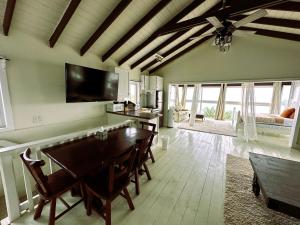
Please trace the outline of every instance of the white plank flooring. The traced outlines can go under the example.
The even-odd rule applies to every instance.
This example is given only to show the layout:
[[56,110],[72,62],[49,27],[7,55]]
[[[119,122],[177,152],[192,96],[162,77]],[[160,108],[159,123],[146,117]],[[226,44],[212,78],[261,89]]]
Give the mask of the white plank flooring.
[[[295,160],[300,161],[300,151],[288,149],[286,138],[274,138],[265,136],[253,143],[246,143],[242,140],[233,137],[217,135],[177,129],[171,129],[163,128],[160,135],[168,135],[170,138],[169,150],[162,150],[159,143],[155,149],[156,164],[149,163],[149,168],[153,178],[151,181],[147,181],[143,176],[141,184],[141,194],[137,197],[134,192],[134,185],[130,185],[130,191],[135,207],[135,211],[130,211],[124,199],[120,197],[113,202],[112,217],[112,224],[134,225],[223,225],[223,206],[225,186],[225,172],[226,154],[232,154],[243,157],[248,157],[248,152],[252,151]],[[94,212],[90,217],[86,216],[84,206],[80,204],[57,221],[56,225],[80,225],[85,224],[94,225],[104,224],[104,220]],[[25,224],[32,225],[47,224],[48,214],[48,208],[45,208],[41,218],[37,221],[33,221],[33,213],[26,213],[19,219],[12,224],[16,225]],[[59,204],[59,207],[64,207]]]

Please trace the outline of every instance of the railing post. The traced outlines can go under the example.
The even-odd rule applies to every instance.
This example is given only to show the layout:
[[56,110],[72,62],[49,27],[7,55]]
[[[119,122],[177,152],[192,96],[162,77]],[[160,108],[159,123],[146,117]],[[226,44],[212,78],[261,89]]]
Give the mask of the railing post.
[[0,168],[5,197],[5,199],[7,210],[8,218],[9,222],[11,222],[16,219],[20,217],[20,213],[19,200],[18,196],[16,183],[13,165],[13,157],[10,155],[0,155]]
[[24,176],[24,181],[27,198],[28,204],[28,209],[31,211],[35,210],[34,209],[34,205],[32,192],[32,188],[30,180],[30,175],[26,167],[22,161],[23,174]]

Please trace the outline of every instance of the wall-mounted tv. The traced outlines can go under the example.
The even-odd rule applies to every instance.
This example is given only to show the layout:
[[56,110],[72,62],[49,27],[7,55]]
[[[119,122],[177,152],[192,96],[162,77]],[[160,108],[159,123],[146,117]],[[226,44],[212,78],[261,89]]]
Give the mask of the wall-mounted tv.
[[106,101],[110,101],[117,100],[119,75],[115,73],[96,69],[75,65],[66,63],[65,66],[66,92],[66,102],[83,102]]

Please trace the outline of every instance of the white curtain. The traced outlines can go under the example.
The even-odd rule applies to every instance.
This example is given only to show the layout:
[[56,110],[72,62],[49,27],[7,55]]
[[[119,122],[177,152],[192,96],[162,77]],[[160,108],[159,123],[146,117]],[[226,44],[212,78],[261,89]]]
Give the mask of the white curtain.
[[257,139],[257,134],[255,116],[255,106],[254,101],[255,103],[254,94],[254,83],[252,82],[246,82],[242,84],[242,107],[241,105],[242,111],[242,117],[244,124],[244,137],[246,141],[253,140]]
[[273,90],[271,106],[270,111],[271,114],[280,114],[281,99],[282,83],[283,82],[274,82],[273,85]]
[[215,118],[217,120],[222,120],[224,119],[225,107],[225,102],[226,90],[227,84],[221,84],[220,92],[217,104]]
[[185,109],[186,105],[186,101],[187,89],[187,85],[185,85],[184,84],[183,89],[181,100],[181,105],[182,109]]
[[289,107],[295,107],[297,105],[297,101],[298,93],[300,89],[300,81],[292,81],[292,83],[289,97],[288,104]]
[[199,101],[200,97],[201,84],[196,84],[194,88],[193,97],[192,105],[191,110],[190,116],[189,125],[192,126],[196,123],[195,122],[198,106]]
[[180,111],[182,108],[179,97],[179,86],[177,85],[175,85],[175,110]]
[[[1,87],[0,88],[0,92],[1,90],[0,97],[0,127],[2,128],[6,127],[5,114],[4,106],[3,103],[3,99]],[[6,77],[6,59],[1,59],[0,57],[0,76],[2,79],[0,80],[3,80],[3,77]]]

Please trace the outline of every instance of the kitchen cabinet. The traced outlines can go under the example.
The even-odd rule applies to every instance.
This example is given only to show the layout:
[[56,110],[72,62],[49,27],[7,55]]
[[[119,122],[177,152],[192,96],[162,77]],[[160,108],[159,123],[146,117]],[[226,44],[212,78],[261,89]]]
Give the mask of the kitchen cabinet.
[[141,75],[141,90],[149,90],[149,76],[147,75]]
[[159,91],[163,90],[163,78],[159,76],[149,76],[149,90],[155,90]]

